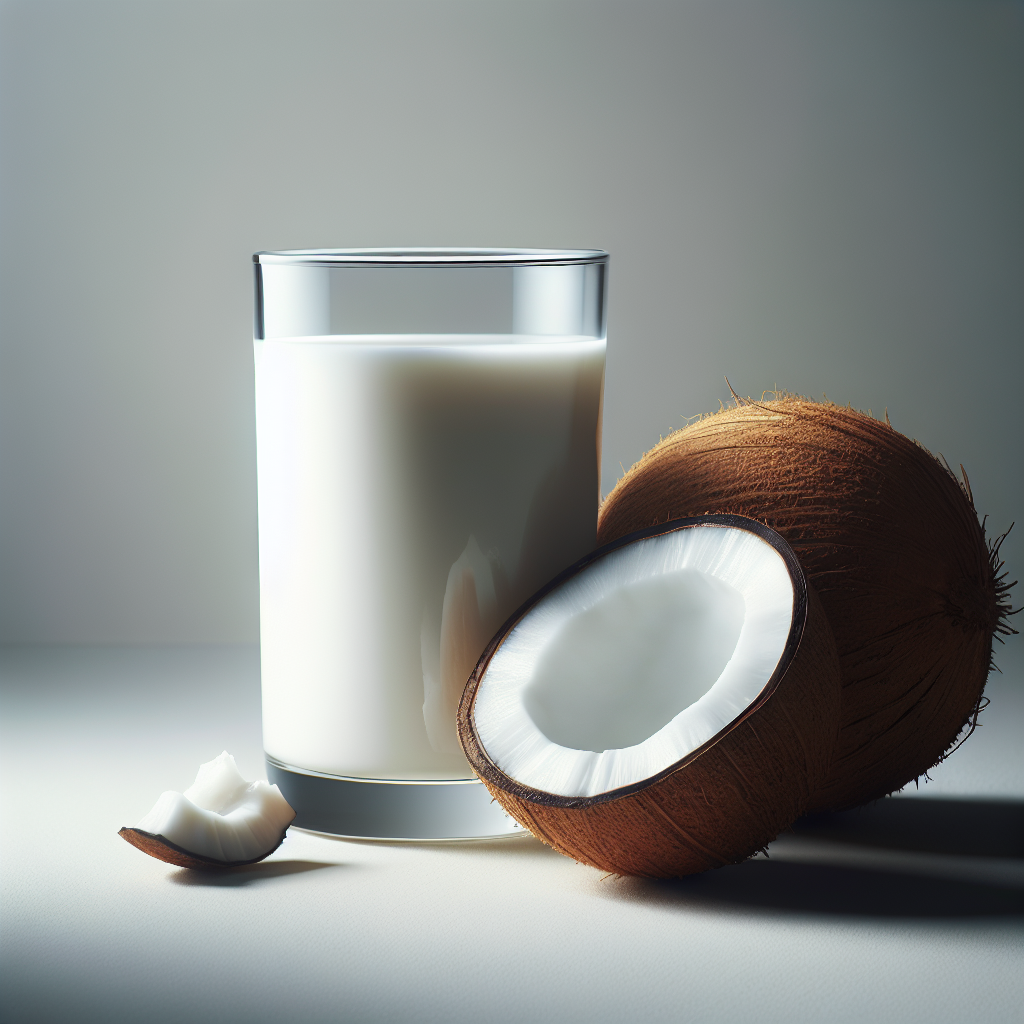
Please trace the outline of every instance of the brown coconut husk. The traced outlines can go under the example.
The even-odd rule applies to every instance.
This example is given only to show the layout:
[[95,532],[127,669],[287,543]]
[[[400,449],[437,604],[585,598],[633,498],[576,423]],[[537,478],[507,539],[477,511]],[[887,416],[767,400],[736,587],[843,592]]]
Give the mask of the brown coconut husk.
[[141,829],[130,827],[122,827],[117,834],[139,850],[154,858],[179,867],[194,869],[222,869],[239,867],[258,863],[277,850],[284,841],[285,831],[273,848],[253,859],[237,861],[222,861],[189,851],[160,835],[151,833]]
[[[762,849],[807,810],[812,795],[826,777],[838,733],[840,690],[838,660],[832,635],[820,603],[787,543],[762,525],[735,515],[682,520],[636,533],[595,551],[557,577],[513,616],[489,645],[470,679],[460,705],[458,720],[460,740],[472,767],[507,813],[548,845],[570,857],[614,874],[650,877],[676,877],[739,862]],[[491,659],[514,627],[544,596],[606,554],[636,540],[676,530],[720,526],[748,529],[772,544],[784,558],[794,586],[794,614],[785,654],[757,700],[711,740],[649,780],[593,797],[567,797],[536,790],[509,777],[491,761],[476,731],[473,708]]]
[[742,400],[663,439],[625,474],[601,506],[598,534],[600,544],[670,518],[716,512],[748,515],[774,528],[791,543],[821,600],[835,635],[843,678],[842,730],[830,774],[811,803],[811,809],[843,809],[890,794],[918,778],[945,756],[966,726],[976,724],[991,663],[993,638],[1010,632],[1008,590],[998,553],[1002,538],[986,544],[984,523],[978,521],[966,472],[958,482],[947,466],[889,424],[849,408],[784,395],[769,401]]

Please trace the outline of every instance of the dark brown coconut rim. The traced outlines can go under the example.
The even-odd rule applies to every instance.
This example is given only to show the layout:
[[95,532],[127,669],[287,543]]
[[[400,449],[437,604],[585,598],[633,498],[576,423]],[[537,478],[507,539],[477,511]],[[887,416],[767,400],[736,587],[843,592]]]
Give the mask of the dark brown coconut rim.
[[[581,808],[618,799],[643,790],[684,768],[709,750],[759,710],[772,696],[800,647],[808,616],[807,580],[794,551],[783,537],[757,520],[734,514],[716,514],[676,519],[631,533],[595,550],[563,571],[520,607],[504,624],[485,650],[469,679],[461,700],[458,715],[458,729],[461,743],[473,769],[484,781],[505,792],[532,803],[556,807]],[[783,652],[772,675],[756,699],[738,716],[708,741],[665,769],[639,782],[590,797],[568,797],[528,787],[506,775],[488,756],[475,729],[474,708],[480,683],[493,657],[515,627],[543,598],[601,558],[633,542],[690,528],[723,528],[738,529],[754,534],[774,549],[783,560],[794,586],[794,603],[791,624]]]
[[141,851],[156,859],[181,867],[196,869],[222,868],[232,868],[254,864],[263,860],[278,849],[284,840],[287,829],[283,830],[279,841],[269,850],[255,859],[236,861],[224,861],[211,858],[188,851],[158,834],[153,834],[137,828],[122,827],[117,834]]

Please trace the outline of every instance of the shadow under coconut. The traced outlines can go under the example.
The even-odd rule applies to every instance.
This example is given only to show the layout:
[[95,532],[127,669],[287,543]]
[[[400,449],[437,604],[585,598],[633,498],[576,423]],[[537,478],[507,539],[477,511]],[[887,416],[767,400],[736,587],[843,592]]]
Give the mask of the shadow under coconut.
[[742,864],[678,880],[654,881],[638,879],[619,879],[615,886],[621,896],[632,900],[704,910],[749,909],[795,913],[883,918],[897,917],[927,919],[986,917],[1016,917],[1024,924],[1024,889],[1013,886],[919,876],[903,873],[820,864],[787,862],[758,858]]
[[330,862],[320,862],[301,860],[270,860],[232,868],[216,868],[200,869],[182,868],[167,877],[173,884],[184,886],[238,888],[266,882],[279,878],[324,869],[341,869],[349,866]]
[[1024,801],[915,798],[889,798],[846,812],[817,814],[800,819],[792,828],[795,836],[886,849],[953,855],[1024,859]]
[[1019,917],[1024,924],[1024,801],[996,800],[889,798],[848,812],[821,814],[801,818],[773,849],[776,854],[688,878],[662,881],[622,879],[615,882],[612,890],[624,898],[705,909],[745,908],[820,914],[918,918]]

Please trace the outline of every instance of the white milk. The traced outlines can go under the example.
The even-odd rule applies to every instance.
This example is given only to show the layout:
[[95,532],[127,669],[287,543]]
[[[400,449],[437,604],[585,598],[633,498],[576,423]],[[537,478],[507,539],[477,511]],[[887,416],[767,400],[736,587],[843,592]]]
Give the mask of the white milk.
[[529,595],[595,545],[605,341],[499,336],[396,335],[384,337],[340,336],[255,342],[264,741],[267,753],[284,764],[331,774],[374,778],[445,779],[472,777],[457,740],[455,718],[460,694],[478,657],[497,628]]

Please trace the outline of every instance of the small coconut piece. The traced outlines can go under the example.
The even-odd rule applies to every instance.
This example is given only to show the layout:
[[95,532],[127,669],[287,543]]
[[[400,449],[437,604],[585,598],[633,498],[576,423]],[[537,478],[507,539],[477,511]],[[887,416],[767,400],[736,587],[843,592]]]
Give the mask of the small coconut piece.
[[791,549],[782,538],[759,523],[734,515],[679,520],[628,536],[598,550],[565,571],[520,609],[492,640],[469,680],[458,711],[459,737],[471,765],[504,810],[545,842],[575,859],[614,873],[654,877],[679,876],[742,860],[771,841],[803,812],[811,795],[825,777],[837,737],[840,694],[838,662],[828,622]]
[[959,482],[945,464],[889,424],[852,409],[786,396],[763,402],[737,398],[736,405],[693,423],[656,444],[617,484],[600,509],[598,539],[601,544],[658,522],[711,512],[736,513],[763,521],[788,539],[820,597],[835,634],[843,677],[842,729],[831,771],[809,809],[845,809],[898,791],[945,757],[966,725],[976,724],[992,656],[993,638],[1013,631],[1007,623],[1009,590],[998,554],[1001,538],[987,545],[965,473]]
[[231,754],[225,751],[215,759],[200,766],[195,783],[183,793],[165,791],[152,809],[134,828],[123,827],[118,834],[134,846],[153,857],[181,867],[232,867],[255,863],[265,858],[280,846],[295,813],[276,786],[263,781],[249,782],[242,777]]

